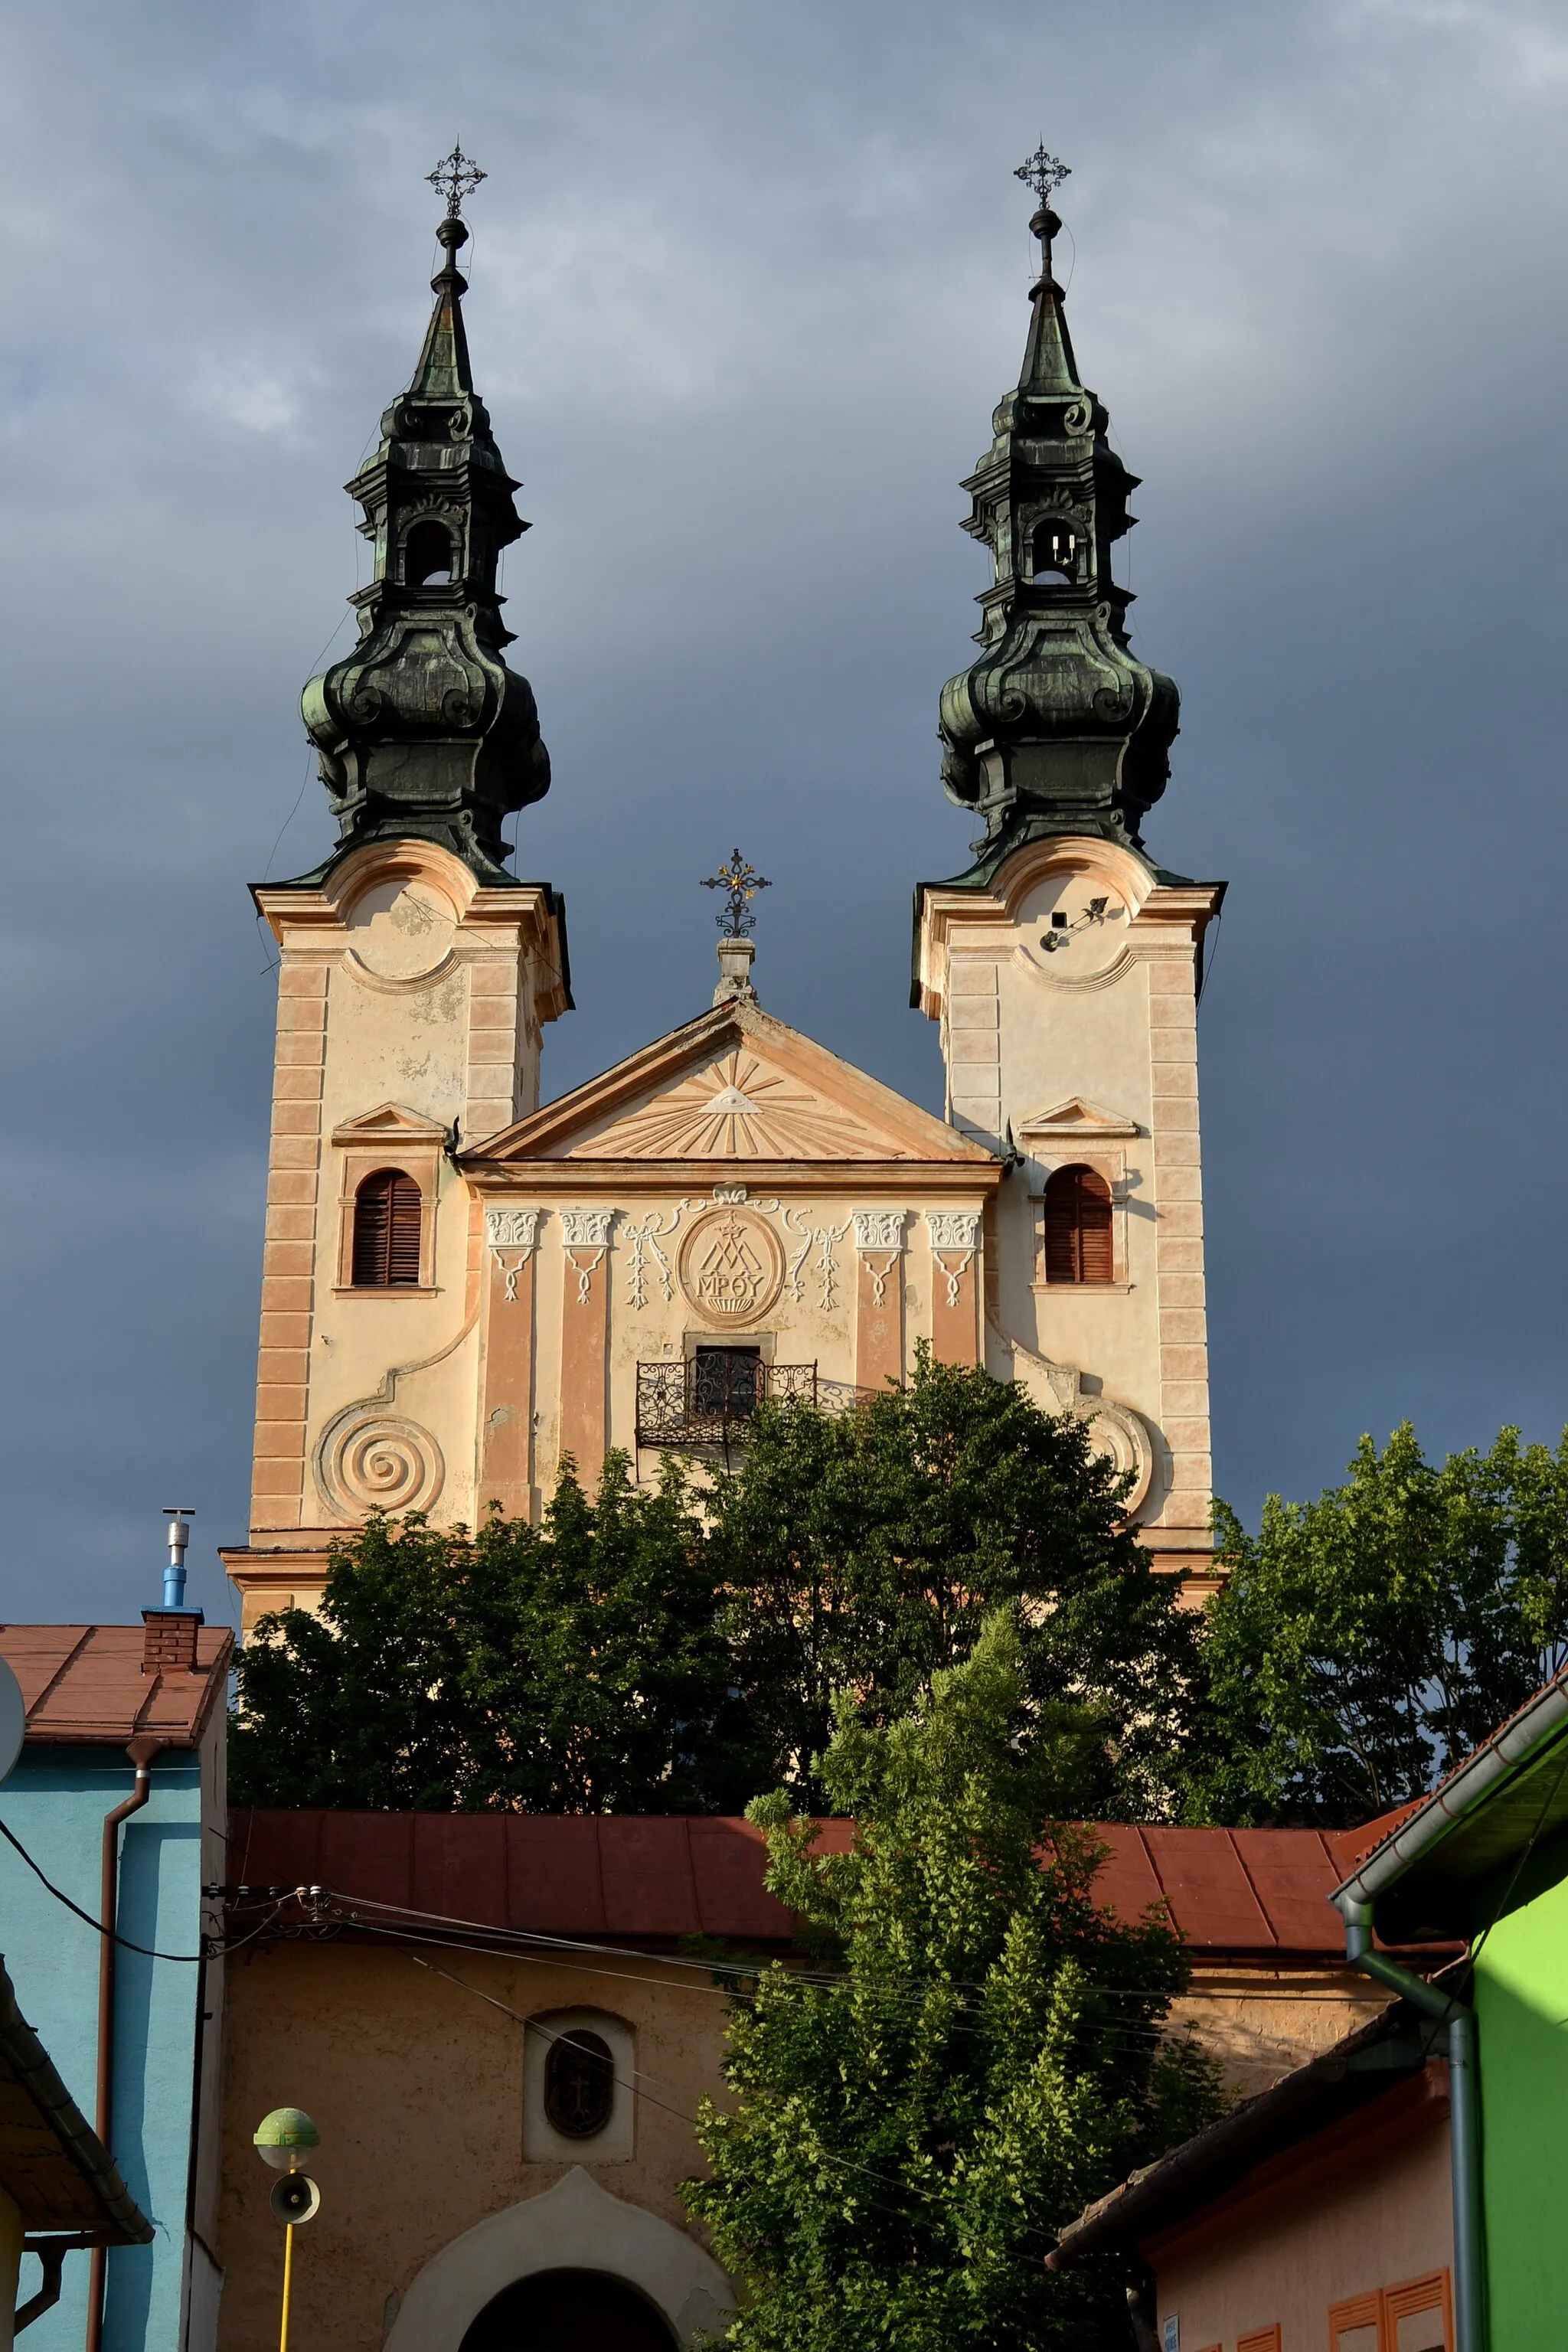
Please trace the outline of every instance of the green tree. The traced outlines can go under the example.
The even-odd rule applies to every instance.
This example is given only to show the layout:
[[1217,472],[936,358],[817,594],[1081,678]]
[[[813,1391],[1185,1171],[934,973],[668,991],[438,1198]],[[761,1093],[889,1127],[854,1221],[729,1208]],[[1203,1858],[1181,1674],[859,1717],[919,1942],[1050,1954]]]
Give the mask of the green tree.
[[1216,1820],[1352,1825],[1422,1794],[1522,1703],[1560,1661],[1568,1633],[1568,1433],[1557,1450],[1521,1444],[1517,1429],[1504,1429],[1487,1454],[1469,1448],[1431,1466],[1405,1423],[1381,1451],[1363,1436],[1345,1485],[1302,1504],[1269,1496],[1255,1538],[1223,1504],[1215,1510],[1220,1561],[1227,1580],[1205,1610],[1204,1650],[1209,1685],[1209,1738],[1194,1758],[1194,1809]]
[[493,1517],[476,1535],[377,1520],[335,1552],[321,1619],[296,1611],[266,1622],[241,1659],[233,1787],[253,1801],[463,1809],[728,1811],[782,1781],[805,1811],[829,1802],[810,1765],[832,1733],[834,1693],[853,1690],[868,1724],[894,1719],[929,1689],[932,1674],[969,1654],[986,1610],[1017,1602],[1029,1696],[1043,1706],[1069,1699],[1096,1732],[1075,1744],[1075,1809],[1082,1817],[1138,1819],[1170,1812],[1179,1794],[1197,1683],[1196,1622],[1122,1522],[1122,1486],[1074,1419],[1044,1415],[1022,1389],[922,1358],[910,1382],[841,1416],[792,1402],[759,1413],[739,1467],[703,1481],[668,1461],[657,1493],[633,1486],[624,1456],[611,1455],[594,1499],[566,1475],[540,1528]]
[[1177,1580],[1156,1571],[1123,1519],[1125,1484],[1093,1449],[1081,1422],[1042,1412],[1023,1388],[974,1369],[939,1364],[922,1352],[909,1385],[875,1395],[857,1412],[837,1417],[785,1405],[759,1415],[741,1467],[717,1478],[710,1503],[714,1580],[732,1596],[728,1621],[738,1682],[747,1693],[764,1777],[785,1781],[805,1811],[826,1800],[809,1766],[833,1732],[835,1693],[854,1691],[868,1723],[902,1715],[930,1686],[931,1675],[969,1654],[985,1612],[1016,1601],[1030,1696],[1042,1705],[1069,1698],[1095,1718],[1100,1737],[1078,1749],[1079,1811],[1100,1818],[1145,1819],[1169,1811],[1181,1787],[1197,1674],[1195,1618],[1181,1607]]
[[1054,1826],[1100,1733],[1092,1717],[1027,1698],[1023,1643],[1010,1612],[990,1617],[967,1663],[934,1673],[921,1706],[884,1727],[868,1727],[847,1696],[818,1773],[830,1800],[857,1824],[849,1853],[825,1856],[783,1790],[749,1809],[768,1832],[770,1888],[805,1919],[814,1972],[771,1965],[732,2011],[724,2069],[732,2104],[704,2103],[698,2128],[712,2173],[685,2192],[747,2296],[728,2341],[739,2352],[862,2352],[868,2343],[915,2352],[1125,2345],[1126,2305],[1113,2274],[1047,2273],[1043,2261],[1059,2227],[1094,2196],[1219,2111],[1213,2071],[1189,2041],[1161,2030],[1185,1972],[1179,1943],[1161,1923],[1120,1924],[1093,1910],[1088,1893],[1099,1853],[1084,1833]]
[[296,1609],[264,1620],[237,1664],[239,1711],[231,1733],[231,1788],[237,1801],[395,1809],[670,1811],[737,1809],[755,1784],[703,1549],[703,1533],[679,1470],[669,1466],[657,1492],[633,1486],[624,1455],[610,1454],[593,1501],[568,1470],[539,1528],[495,1516],[477,1532],[431,1529],[418,1514],[399,1524],[377,1518],[333,1554],[320,1618]]

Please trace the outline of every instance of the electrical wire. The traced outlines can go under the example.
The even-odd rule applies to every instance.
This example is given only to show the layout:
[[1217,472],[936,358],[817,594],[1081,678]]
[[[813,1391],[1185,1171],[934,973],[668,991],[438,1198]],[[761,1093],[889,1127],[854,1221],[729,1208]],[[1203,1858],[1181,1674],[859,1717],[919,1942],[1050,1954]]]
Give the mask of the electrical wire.
[[[928,2203],[944,2203],[942,2193],[858,2163],[822,2147],[819,2142],[807,2159],[852,2174],[902,2199],[917,2198]],[[556,2033],[479,1988],[429,1961],[405,1945],[415,1963],[477,1998],[524,2028],[554,2042],[570,2038],[571,2028],[564,2033]],[[694,2131],[698,2128],[695,2115],[655,2097],[612,2070],[612,2079],[623,2089],[675,2117]],[[1050,2250],[1057,2243],[1057,2234],[1029,2225],[1020,2234],[1020,2244],[1035,2241]],[[866,2199],[876,2210],[903,2222],[910,2219],[905,2208]]]
[[[487,1944],[458,1943],[448,1937],[430,1939],[440,1948],[567,1969],[587,1977],[650,1985],[660,1990],[699,1991],[736,2003],[757,2003],[759,1993],[736,1988],[670,1984],[667,1979],[633,1975],[630,1971],[612,1968],[598,1969],[538,1951],[500,1949]],[[1162,2024],[1102,2020],[1091,2028],[1099,2041],[1120,2049],[1124,2056],[1147,2053],[1172,2037]],[[331,1925],[348,1926],[411,1951],[413,1947],[407,1929],[356,1919],[353,1916]],[[984,2028],[985,2012],[971,2002],[959,2002],[959,2014],[948,2021],[949,2032],[979,2033]],[[895,1985],[880,1987],[861,1983],[856,1988],[919,2009],[926,1996],[917,1989],[901,1990]],[[811,1979],[794,1970],[787,1971],[787,1982],[813,1990],[857,1982],[849,1978]],[[479,1999],[491,1999],[470,1986]]]
[[[340,1923],[376,1932],[378,1924],[359,1915],[370,1910],[407,1927],[454,1928],[491,1940],[460,1948],[524,1957],[534,1947],[546,1955],[556,1952],[637,1960],[708,1978],[704,1984],[671,1985],[666,1978],[628,1979],[728,1998],[728,1991],[710,1981],[715,1974],[740,1979],[756,1975],[767,1958],[730,1961],[718,1957],[700,1958],[561,1936],[429,1912],[327,1888],[300,1886],[283,1895],[338,1906],[343,1916]],[[1230,2000],[1234,1996],[1219,1990],[1094,1985],[1095,1998],[1163,2002],[1174,2000]],[[840,1971],[791,1969],[791,1982],[827,1987],[867,1981]],[[943,1979],[909,1978],[882,1980],[911,1987],[921,1994]],[[951,1980],[958,1990],[973,1992],[984,1990],[978,1980]],[[1337,1999],[1331,1991],[1310,1996],[1292,1993],[1291,1998]]]
[[[916,2183],[899,2180],[817,2147],[815,2158],[840,2169],[850,2171],[898,2194],[917,2196],[930,2202],[942,2202],[938,2192],[921,2189]],[[566,2035],[550,2033],[534,2021],[445,1969],[440,1969],[410,1951],[415,1962],[501,2011],[528,2031],[545,2032],[552,2041],[566,2039]],[[637,2089],[634,2084],[613,2073],[616,2084],[674,2116],[694,2131],[697,2127],[697,2116]],[[897,2208],[881,2207],[900,2219],[906,2218]]]
[[175,1954],[140,1945],[100,1922],[54,1885],[19,1839],[4,1822],[0,1820],[0,1835],[10,1844],[47,1891],[79,1920],[122,1948],[156,1959],[184,1964],[196,1964],[205,1958],[221,1957],[253,1941],[267,1932],[282,1904],[273,1903],[270,1917],[247,1935],[228,1942],[215,1943],[195,1954]]

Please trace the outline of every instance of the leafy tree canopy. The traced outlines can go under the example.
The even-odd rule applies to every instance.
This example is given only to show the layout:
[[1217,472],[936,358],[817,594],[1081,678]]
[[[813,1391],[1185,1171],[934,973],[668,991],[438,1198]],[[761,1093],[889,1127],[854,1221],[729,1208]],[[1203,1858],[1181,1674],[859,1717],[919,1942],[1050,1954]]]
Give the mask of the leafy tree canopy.
[[723,2263],[746,2281],[748,2299],[727,2340],[735,2352],[861,2352],[871,2343],[911,2352],[1124,2345],[1127,2322],[1121,2286],[1106,2271],[1047,2273],[1043,2261],[1060,2226],[1132,2168],[1208,2121],[1219,2109],[1213,2071],[1191,2043],[1159,2031],[1185,1973],[1178,1941],[1162,1924],[1121,1925],[1094,1911],[1088,1895],[1099,1852],[1083,1833],[1053,1826],[1071,1806],[1101,1729],[1092,1714],[1030,1699],[1026,1644],[1010,1611],[990,1616],[965,1664],[934,1671],[916,1709],[875,1727],[845,1698],[817,1774],[828,1800],[856,1822],[850,1852],[826,1855],[784,1790],[749,1808],[768,1833],[770,1888],[805,1920],[816,1971],[768,1967],[732,2013],[725,2066],[731,2104],[704,2103],[698,2127],[712,2175],[685,2190]]
[[656,1492],[634,1486],[624,1456],[611,1454],[593,1498],[567,1474],[540,1528],[493,1517],[475,1534],[375,1521],[334,1555],[320,1619],[294,1611],[269,1622],[241,1660],[234,1790],[253,1802],[472,1809],[726,1811],[779,1782],[808,1811],[827,1801],[810,1764],[832,1734],[834,1693],[854,1691],[867,1724],[887,1723],[929,1690],[932,1673],[969,1654],[985,1611],[1016,1601],[1030,1699],[1045,1706],[1069,1696],[1098,1731],[1074,1748],[1079,1814],[1140,1819],[1168,1811],[1179,1793],[1196,1671],[1196,1622],[1121,1521],[1121,1485],[1075,1420],[1044,1415],[1020,1388],[922,1358],[910,1382],[839,1417],[795,1402],[760,1412],[740,1465],[703,1482],[670,1462]]
[[230,1789],[237,1802],[419,1810],[674,1811],[739,1808],[753,1784],[742,1762],[744,1732],[696,1523],[680,1475],[673,1471],[656,1492],[633,1487],[623,1457],[610,1457],[592,1504],[572,1475],[563,1478],[542,1528],[493,1516],[477,1533],[432,1528],[416,1514],[400,1524],[374,1518],[331,1559],[320,1619],[296,1609],[263,1621],[237,1663],[239,1713],[231,1728]]
[[787,1407],[760,1417],[742,1467],[715,1482],[708,1549],[715,1584],[731,1597],[724,1622],[769,1761],[757,1788],[781,1780],[811,1804],[826,1798],[809,1763],[833,1734],[836,1693],[856,1692],[866,1722],[885,1722],[905,1712],[930,1686],[932,1673],[970,1654],[986,1612],[1017,1602],[1028,1693],[1039,1704],[1070,1696],[1099,1723],[1100,1738],[1078,1749],[1079,1813],[1140,1820],[1167,1810],[1181,1766],[1176,1753],[1190,1710],[1198,1631],[1173,1578],[1160,1575],[1121,1517],[1125,1485],[1073,1417],[1045,1415],[1021,1386],[921,1357],[909,1386],[879,1393],[857,1412],[837,1417]]
[[1255,1538],[1222,1504],[1215,1513],[1225,1584],[1205,1611],[1204,1658],[1210,1688],[1211,1736],[1193,1759],[1194,1810],[1216,1821],[1356,1824],[1422,1794],[1521,1704],[1560,1661],[1568,1633],[1568,1433],[1555,1453],[1505,1428],[1487,1454],[1468,1449],[1431,1466],[1405,1423],[1381,1451],[1363,1437],[1345,1485],[1308,1504],[1268,1498]]

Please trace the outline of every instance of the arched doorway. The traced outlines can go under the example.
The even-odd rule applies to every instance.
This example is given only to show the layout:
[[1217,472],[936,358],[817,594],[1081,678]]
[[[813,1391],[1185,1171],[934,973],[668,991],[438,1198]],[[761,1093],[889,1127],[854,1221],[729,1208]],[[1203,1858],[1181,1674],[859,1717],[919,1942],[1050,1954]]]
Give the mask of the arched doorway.
[[689,2234],[647,2210],[610,2194],[577,2165],[549,2190],[493,2213],[449,2242],[426,2261],[408,2285],[383,2352],[478,2352],[481,2342],[545,2352],[546,2339],[523,2334],[480,2338],[479,2327],[497,2305],[520,2315],[535,2281],[569,2273],[630,2294],[640,2306],[629,2318],[617,2307],[626,2326],[647,2329],[647,2313],[666,2333],[605,2338],[634,2352],[663,2352],[724,2331],[737,2300],[726,2273]]
[[503,2289],[473,2319],[461,2340],[460,2352],[675,2352],[675,2338],[661,2315],[645,2296],[621,2280],[590,2269],[559,2269],[536,2273]]

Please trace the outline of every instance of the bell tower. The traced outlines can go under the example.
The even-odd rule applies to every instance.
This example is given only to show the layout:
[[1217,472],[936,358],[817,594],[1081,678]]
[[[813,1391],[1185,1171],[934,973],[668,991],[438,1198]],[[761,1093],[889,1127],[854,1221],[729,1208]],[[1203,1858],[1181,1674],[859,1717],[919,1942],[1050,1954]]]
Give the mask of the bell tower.
[[245,1598],[246,1619],[319,1592],[328,1546],[378,1507],[473,1523],[477,1507],[482,1224],[457,1156],[538,1108],[541,1026],[571,1008],[563,905],[549,885],[513,878],[500,824],[547,792],[551,773],[529,683],[507,667],[498,559],[526,530],[470,368],[457,257],[468,236],[460,208],[483,175],[457,149],[432,178],[446,199],[433,310],[412,382],[384,414],[377,451],[349,485],[374,552],[372,581],[353,596],[360,635],[351,653],[305,687],[301,709],[341,835],[315,872],[253,892],[279,945],[279,1008],[262,1290],[250,1542],[223,1556]]
[[1047,1410],[1097,1410],[1096,1426],[1132,1477],[1131,1503],[1146,1545],[1200,1589],[1211,1560],[1209,1423],[1195,1022],[1203,940],[1225,885],[1192,882],[1155,866],[1143,846],[1142,823],[1165,789],[1180,711],[1176,685],[1131,652],[1125,621],[1131,593],[1115,581],[1111,551],[1135,521],[1128,502],[1138,483],[1110,446],[1108,411],[1079,377],[1051,254],[1061,223],[1050,201],[1067,169],[1041,149],[1017,172],[1037,199],[1030,226],[1041,247],[1021,374],[994,412],[992,442],[964,485],[973,503],[963,527],[989,549],[994,578],[980,595],[979,655],[942,690],[940,722],[944,790],[981,822],[972,865],[960,876],[917,890],[914,1003],[941,1024],[950,1120],[1006,1160],[988,1254],[986,1359],[998,1376],[1024,1378]]

